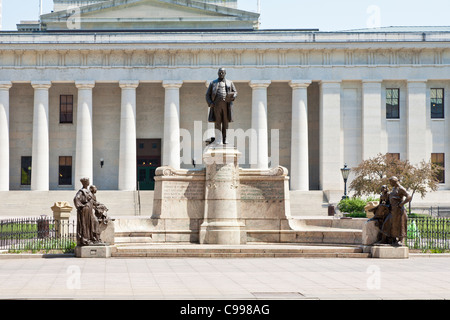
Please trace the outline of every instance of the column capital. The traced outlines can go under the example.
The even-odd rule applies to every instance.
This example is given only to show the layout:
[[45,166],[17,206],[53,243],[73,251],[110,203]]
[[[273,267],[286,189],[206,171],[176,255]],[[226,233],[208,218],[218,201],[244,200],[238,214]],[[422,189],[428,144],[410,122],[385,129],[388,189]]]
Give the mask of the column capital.
[[119,82],[119,86],[123,89],[136,89],[139,85],[139,80],[122,80],[120,81]]
[[271,84],[271,80],[251,80],[249,83],[250,87],[254,89],[257,88],[266,88]]
[[32,81],[31,84],[34,89],[48,89],[52,86],[51,81]]
[[75,82],[75,86],[79,89],[93,89],[95,86],[95,81],[91,81],[89,80],[87,81],[77,81]]
[[183,84],[183,81],[181,80],[164,80],[162,84],[163,87],[167,89],[176,89],[180,88]]
[[0,81],[0,90],[9,90],[12,86],[12,82],[10,81]]
[[289,84],[293,89],[302,88],[306,88],[313,82],[310,80],[291,80],[289,83]]

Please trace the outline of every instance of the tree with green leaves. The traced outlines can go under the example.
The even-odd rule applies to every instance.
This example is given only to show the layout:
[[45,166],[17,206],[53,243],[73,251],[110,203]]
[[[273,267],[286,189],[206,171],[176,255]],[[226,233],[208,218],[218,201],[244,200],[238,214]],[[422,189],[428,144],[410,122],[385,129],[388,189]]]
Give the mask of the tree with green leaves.
[[379,193],[383,185],[389,185],[389,178],[396,175],[402,186],[408,190],[413,197],[415,193],[419,193],[423,199],[429,191],[435,191],[439,188],[439,183],[438,175],[442,172],[443,168],[431,162],[422,161],[417,165],[413,165],[407,160],[399,160],[391,154],[379,154],[376,156],[363,161],[356,167],[352,169],[355,177],[350,184],[349,189],[353,191],[355,197],[360,197],[364,195],[371,196]]

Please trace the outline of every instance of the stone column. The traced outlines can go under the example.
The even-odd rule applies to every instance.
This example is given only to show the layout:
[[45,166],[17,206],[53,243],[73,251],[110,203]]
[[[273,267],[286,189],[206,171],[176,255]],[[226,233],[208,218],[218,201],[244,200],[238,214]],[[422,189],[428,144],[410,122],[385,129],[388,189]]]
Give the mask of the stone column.
[[[250,142],[252,145],[257,144],[256,148],[250,147],[250,152],[255,149],[256,149],[256,163],[251,163],[252,168],[264,170],[268,168],[269,159],[268,154],[268,134],[267,111],[267,89],[271,82],[270,80],[253,80],[249,83],[252,90],[252,121],[251,119],[252,128],[256,133],[256,142],[253,134]],[[254,159],[255,157],[250,156],[250,159]]]
[[431,118],[427,113],[427,80],[414,80],[412,81],[408,81],[407,96],[407,126],[407,137],[406,141],[407,145],[406,152],[407,150],[407,158],[414,166],[423,160],[429,161],[431,154],[431,150],[428,150],[426,141],[427,137],[427,119]]
[[8,81],[2,81],[0,84],[0,191],[8,191],[10,182],[9,174],[10,169],[9,154],[10,156],[9,147],[10,149],[9,140],[9,90],[12,86],[12,83]]
[[49,113],[49,89],[51,86],[51,81],[40,81],[30,83],[34,89],[34,99],[33,122],[32,151],[32,165],[31,188],[32,191],[49,191]]
[[119,85],[122,89],[121,108],[120,133],[119,169],[118,188],[119,190],[128,191],[132,191],[136,189],[137,173],[136,152],[136,89],[139,85],[139,81],[120,81]]
[[93,184],[93,112],[92,107],[93,93],[93,89],[95,85],[95,81],[80,81],[75,83],[78,90],[77,120],[76,139],[75,176],[75,189],[79,188],[79,182],[81,178],[86,177],[90,179],[90,183]]
[[183,82],[180,80],[167,80],[162,82],[165,89],[164,127],[163,154],[163,165],[171,167],[175,169],[180,169],[180,103],[179,90]]
[[292,88],[292,125],[291,148],[291,168],[290,173],[291,185],[291,190],[309,191],[309,154],[308,131],[308,116],[307,89],[312,81],[300,80],[294,80],[289,83]]
[[227,245],[242,244],[246,243],[246,238],[245,227],[239,220],[240,216],[238,202],[239,172],[238,159],[240,155],[236,148],[227,147],[223,148],[219,147],[209,147],[203,155],[203,161],[206,166],[206,180],[204,221],[200,228],[200,232],[199,236],[201,244],[220,244]]
[[322,190],[331,190],[336,191],[341,189],[342,178],[340,170],[343,166],[341,155],[341,106],[340,99],[341,83],[338,81],[321,81],[320,118],[320,184]]
[[381,152],[381,123],[382,119],[381,108],[381,80],[363,80],[362,86],[363,88],[362,124],[362,159],[365,160],[374,157]]

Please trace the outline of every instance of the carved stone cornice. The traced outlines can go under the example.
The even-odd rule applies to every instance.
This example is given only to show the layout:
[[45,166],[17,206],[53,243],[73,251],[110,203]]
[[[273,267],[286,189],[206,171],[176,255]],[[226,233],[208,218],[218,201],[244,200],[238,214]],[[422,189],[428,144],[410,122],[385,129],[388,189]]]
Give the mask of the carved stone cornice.
[[23,56],[25,52],[24,50],[15,50],[13,51],[14,57],[14,65],[15,67],[19,67],[23,65]]
[[126,50],[122,50],[123,58],[123,65],[126,67],[132,67],[133,63],[133,57],[136,50],[132,49],[124,49]]

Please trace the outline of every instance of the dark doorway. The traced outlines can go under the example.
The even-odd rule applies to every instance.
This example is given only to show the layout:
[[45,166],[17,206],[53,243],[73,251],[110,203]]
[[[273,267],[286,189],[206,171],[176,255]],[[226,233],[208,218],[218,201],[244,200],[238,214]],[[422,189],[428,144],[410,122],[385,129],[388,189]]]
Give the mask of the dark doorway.
[[155,186],[155,182],[154,178],[156,169],[161,166],[161,139],[137,139],[137,181],[139,190],[154,190]]

